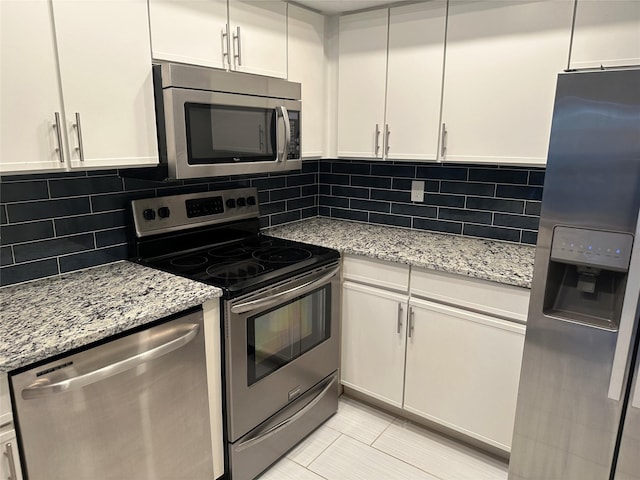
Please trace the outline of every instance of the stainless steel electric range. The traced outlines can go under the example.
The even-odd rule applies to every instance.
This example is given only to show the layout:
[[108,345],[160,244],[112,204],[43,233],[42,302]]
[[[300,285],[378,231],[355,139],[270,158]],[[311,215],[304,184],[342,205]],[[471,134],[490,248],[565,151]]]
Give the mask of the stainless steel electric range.
[[336,250],[266,236],[260,233],[258,196],[255,188],[239,189],[133,200],[131,208],[135,233],[132,237],[132,259],[141,264],[220,287],[224,292],[221,300],[226,427],[227,467],[231,480],[248,480],[254,478],[337,411],[339,354],[340,256]]

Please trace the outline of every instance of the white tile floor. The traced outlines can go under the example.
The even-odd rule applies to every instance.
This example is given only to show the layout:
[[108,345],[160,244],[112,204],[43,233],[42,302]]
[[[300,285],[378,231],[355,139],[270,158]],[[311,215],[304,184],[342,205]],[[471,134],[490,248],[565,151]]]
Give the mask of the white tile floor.
[[258,480],[468,480],[506,480],[508,470],[507,464],[406,421],[392,416],[343,396],[340,400],[338,413],[287,455],[263,474]]

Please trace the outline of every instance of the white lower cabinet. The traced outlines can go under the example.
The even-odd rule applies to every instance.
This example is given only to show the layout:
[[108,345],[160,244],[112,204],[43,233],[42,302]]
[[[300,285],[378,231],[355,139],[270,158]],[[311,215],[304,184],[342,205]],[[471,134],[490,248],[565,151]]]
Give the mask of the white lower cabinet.
[[406,336],[406,324],[408,301],[408,295],[349,282],[345,282],[343,286],[342,363],[342,383],[350,388],[397,407],[402,407],[404,367]]
[[[524,341],[526,313],[529,293],[527,289],[360,257],[346,256],[344,263],[342,326],[342,384],[351,389],[506,452],[510,450]],[[487,288],[485,298],[478,296],[483,286]]]
[[412,298],[409,305],[410,326],[407,346],[404,409],[501,449],[509,451],[511,444],[525,331],[525,326],[508,321],[427,301]]
[[18,456],[17,442],[15,430],[11,429],[2,429],[0,432],[0,446],[2,458],[0,464],[0,480],[22,480],[23,476],[21,471],[19,455]]

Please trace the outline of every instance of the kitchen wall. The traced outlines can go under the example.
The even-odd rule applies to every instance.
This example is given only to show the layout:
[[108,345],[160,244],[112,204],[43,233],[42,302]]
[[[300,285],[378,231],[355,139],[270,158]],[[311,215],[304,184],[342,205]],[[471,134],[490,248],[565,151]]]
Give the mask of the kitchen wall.
[[[375,223],[532,244],[536,238],[544,169],[395,162],[374,162],[335,160],[304,161],[302,171],[283,173],[159,183],[120,177],[117,170],[9,176],[0,178],[0,286],[59,274],[127,258],[127,207],[131,199],[250,186],[258,187],[263,228],[319,215]],[[425,180],[425,202],[410,202],[411,181],[415,179]]]

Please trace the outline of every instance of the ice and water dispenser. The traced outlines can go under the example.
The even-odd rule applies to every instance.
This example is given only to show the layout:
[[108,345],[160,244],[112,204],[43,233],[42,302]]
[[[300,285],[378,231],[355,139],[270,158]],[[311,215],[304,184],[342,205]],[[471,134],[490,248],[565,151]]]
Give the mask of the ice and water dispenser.
[[629,267],[633,238],[632,234],[578,228],[563,226],[556,226],[553,231],[547,282],[544,297],[544,314],[564,320],[614,330],[618,328]]

